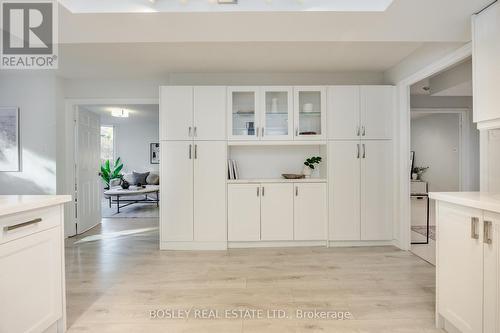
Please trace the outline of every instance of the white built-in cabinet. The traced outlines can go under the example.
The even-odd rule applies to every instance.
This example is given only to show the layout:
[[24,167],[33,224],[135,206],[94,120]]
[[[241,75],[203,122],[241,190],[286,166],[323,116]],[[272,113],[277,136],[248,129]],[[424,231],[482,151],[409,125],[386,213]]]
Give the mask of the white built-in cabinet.
[[226,87],[216,86],[169,86],[160,88],[160,140],[226,140]]
[[500,215],[495,213],[474,208],[438,201],[437,208],[437,309],[439,326],[447,328],[448,322],[462,333],[500,333]]
[[497,128],[500,121],[500,96],[498,92],[500,88],[500,50],[499,42],[500,28],[500,3],[496,3],[491,6],[479,14],[473,16],[473,76],[474,98],[473,118],[475,122],[486,122],[495,121]]
[[313,241],[326,239],[327,216],[326,183],[256,183],[254,184],[228,184],[228,240],[233,242],[242,241],[246,242],[253,241],[289,241],[296,240]]
[[322,86],[304,86],[300,87],[294,87],[294,122],[295,140],[318,140],[326,138],[326,109],[326,88]]

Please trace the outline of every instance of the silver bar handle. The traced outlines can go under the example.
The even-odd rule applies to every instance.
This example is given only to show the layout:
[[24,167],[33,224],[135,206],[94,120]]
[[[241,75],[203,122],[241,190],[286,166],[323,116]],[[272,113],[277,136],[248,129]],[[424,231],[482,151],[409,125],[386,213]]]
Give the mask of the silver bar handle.
[[195,126],[194,129],[194,137],[197,137],[197,126]]
[[366,158],[366,146],[363,142],[362,147],[363,145],[363,156],[362,157],[363,159]]
[[4,229],[5,232],[11,231],[16,229],[39,223],[40,222],[42,221],[42,218],[35,218],[35,219],[25,222],[9,226],[5,226]]
[[356,134],[359,138],[360,135],[360,126],[358,125],[357,127]]
[[366,132],[366,129],[364,125],[362,127],[362,136],[365,136]]
[[189,147],[189,155],[188,153],[189,159],[192,159],[192,144],[190,144]]
[[295,189],[295,195],[298,196],[298,186],[296,186]]
[[197,159],[197,144],[195,144],[194,147],[194,159]]
[[261,128],[261,133],[262,137],[264,137],[264,133],[265,133],[264,127]]
[[299,130],[297,127],[295,131],[295,136],[298,137],[299,135]]
[[257,187],[257,191],[256,194],[257,192],[257,197],[259,197],[259,193],[260,187]]
[[260,129],[258,126],[256,129],[256,135],[258,138],[260,133]]
[[477,228],[479,224],[479,218],[477,217],[471,217],[471,238],[474,239],[479,239],[479,235],[477,231]]
[[261,191],[263,197],[264,195],[265,197],[265,188],[266,187],[262,186],[262,193]]
[[361,158],[360,157],[360,144],[357,144],[357,159]]
[[484,243],[487,244],[491,244],[493,243],[492,234],[493,223],[490,221],[484,221],[483,240]]
[[192,135],[192,128],[190,125],[188,128],[188,136],[191,137]]

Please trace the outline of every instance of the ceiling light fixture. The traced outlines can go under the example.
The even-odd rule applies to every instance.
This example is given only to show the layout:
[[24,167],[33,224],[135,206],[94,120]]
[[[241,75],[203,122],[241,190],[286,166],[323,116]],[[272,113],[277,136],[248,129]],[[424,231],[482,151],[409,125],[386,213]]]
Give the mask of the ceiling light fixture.
[[129,116],[129,111],[124,109],[118,110],[120,109],[114,109],[116,110],[112,110],[112,115],[113,117],[124,118],[128,118]]
[[238,0],[218,0],[216,1],[220,4],[237,4]]

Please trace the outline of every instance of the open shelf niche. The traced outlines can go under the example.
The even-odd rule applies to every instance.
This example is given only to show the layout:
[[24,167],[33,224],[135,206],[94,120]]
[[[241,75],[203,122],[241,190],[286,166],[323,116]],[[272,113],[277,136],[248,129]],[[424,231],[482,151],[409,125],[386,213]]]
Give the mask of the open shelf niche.
[[289,146],[275,145],[235,146],[228,146],[228,158],[237,162],[239,170],[239,180],[228,180],[228,182],[242,183],[246,181],[250,182],[255,181],[283,181],[287,181],[280,175],[285,173],[294,174],[302,174],[305,159],[314,156],[318,156],[322,157],[322,161],[316,168],[309,179],[302,179],[297,181],[326,181],[327,175],[327,146],[323,144],[321,145],[308,145],[297,145]]

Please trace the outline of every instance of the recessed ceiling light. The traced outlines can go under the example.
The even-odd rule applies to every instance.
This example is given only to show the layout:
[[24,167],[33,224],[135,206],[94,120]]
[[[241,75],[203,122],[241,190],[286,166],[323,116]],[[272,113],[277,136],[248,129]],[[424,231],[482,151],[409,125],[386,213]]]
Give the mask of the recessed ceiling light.
[[220,4],[237,4],[238,0],[218,0],[216,1]]
[[124,118],[128,118],[129,116],[129,111],[124,109],[115,109],[113,110],[112,111],[112,116],[115,117]]

